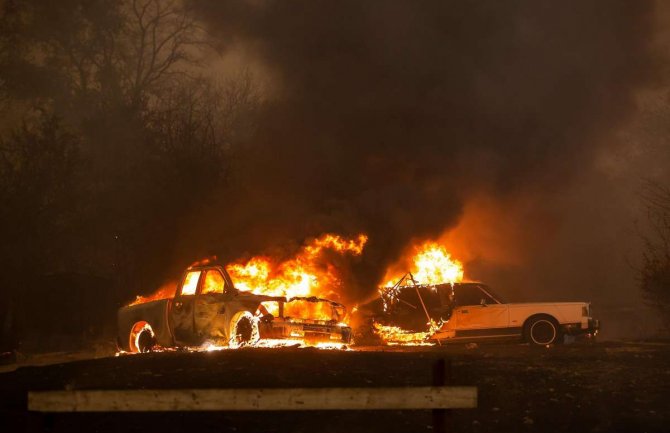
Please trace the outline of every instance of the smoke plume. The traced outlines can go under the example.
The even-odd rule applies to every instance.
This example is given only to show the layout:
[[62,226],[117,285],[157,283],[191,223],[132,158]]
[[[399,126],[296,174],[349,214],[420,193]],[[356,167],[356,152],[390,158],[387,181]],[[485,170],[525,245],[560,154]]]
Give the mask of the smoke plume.
[[[259,130],[245,145],[234,180],[236,189],[225,211],[229,227],[215,241],[251,251],[332,231],[346,234],[369,233],[370,239],[361,263],[357,264],[358,285],[369,290],[377,284],[384,270],[414,239],[436,238],[457,225],[472,197],[488,197],[504,215],[507,201],[533,211],[509,211],[527,218],[523,238],[566,236],[559,243],[564,246],[585,233],[564,233],[554,227],[566,208],[560,208],[565,191],[574,191],[584,179],[593,177],[594,162],[613,134],[635,111],[634,97],[638,89],[655,79],[661,66],[653,49],[654,5],[649,1],[583,1],[569,4],[528,1],[305,1],[192,1],[223,53],[239,49],[263,66],[269,97],[259,121]],[[599,207],[598,188],[588,204]],[[570,262],[565,256],[543,266]],[[214,228],[220,215],[205,224]],[[541,275],[536,268],[527,275]]]

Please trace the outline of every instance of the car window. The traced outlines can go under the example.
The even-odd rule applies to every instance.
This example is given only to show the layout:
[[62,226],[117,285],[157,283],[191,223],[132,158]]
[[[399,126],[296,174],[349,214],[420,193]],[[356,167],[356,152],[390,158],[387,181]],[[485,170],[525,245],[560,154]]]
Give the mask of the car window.
[[482,287],[481,286],[477,286],[480,291],[480,302],[481,304],[481,300],[485,300],[486,304],[498,304],[499,302],[494,298],[488,294],[486,290]]
[[429,316],[434,320],[438,320],[443,317],[445,312],[440,297],[439,291],[434,287],[418,287],[419,294],[421,295],[421,300],[417,294],[417,287],[407,286],[401,290],[391,308],[391,313],[395,316],[396,320],[404,320],[406,326],[425,326],[426,320],[426,313],[421,303],[422,299]]
[[223,294],[225,286],[225,281],[222,274],[217,270],[209,270],[206,272],[204,281],[202,289],[202,294],[214,293]]
[[191,271],[187,273],[182,284],[181,295],[194,295],[196,291],[201,271]]
[[455,295],[455,301],[456,305],[460,306],[469,305],[479,305],[484,294],[477,286],[467,285],[459,285],[454,289]]
[[478,286],[488,293],[491,296],[495,299],[496,303],[506,304],[510,302],[508,301],[507,301],[505,297],[501,296],[501,294],[495,291],[489,286],[482,284],[478,284]]

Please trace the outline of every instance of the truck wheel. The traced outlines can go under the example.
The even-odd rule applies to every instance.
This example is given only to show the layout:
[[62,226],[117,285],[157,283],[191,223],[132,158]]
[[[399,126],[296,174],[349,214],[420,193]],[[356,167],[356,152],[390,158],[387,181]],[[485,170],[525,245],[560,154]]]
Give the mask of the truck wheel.
[[534,346],[544,346],[557,343],[562,338],[557,321],[553,317],[546,315],[531,317],[524,327],[524,337],[527,342]]
[[131,352],[136,353],[143,353],[150,352],[156,344],[155,336],[154,332],[149,323],[145,321],[135,323],[131,329],[129,340],[129,347]]
[[237,313],[236,313],[231,321],[231,330],[229,343],[230,347],[236,348],[253,345],[257,343],[260,337],[258,324],[258,320],[249,311],[242,311]]

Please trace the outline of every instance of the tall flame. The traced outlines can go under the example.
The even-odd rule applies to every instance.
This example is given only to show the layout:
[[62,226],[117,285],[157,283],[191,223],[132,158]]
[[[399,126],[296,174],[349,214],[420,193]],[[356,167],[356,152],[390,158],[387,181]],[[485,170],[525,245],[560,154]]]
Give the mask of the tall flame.
[[[368,238],[365,234],[360,234],[354,238],[348,238],[328,233],[309,241],[291,260],[279,261],[267,256],[256,256],[244,262],[240,261],[227,265],[226,269],[230,275],[236,288],[270,296],[301,297],[316,296],[326,298],[331,297],[338,301],[340,297],[341,280],[335,265],[320,259],[325,249],[341,254],[361,255]],[[137,297],[130,305],[174,297],[177,286],[177,282],[169,282],[150,295]],[[207,265],[217,258],[211,257],[193,263],[192,266]],[[321,306],[312,308],[325,308]]]
[[226,268],[237,288],[271,296],[284,296],[288,298],[312,296],[339,298],[338,290],[341,285],[341,281],[334,266],[319,260],[324,250],[331,250],[341,254],[351,254],[357,256],[361,254],[368,238],[363,233],[353,239],[347,239],[335,234],[326,234],[313,240],[306,245],[291,259],[284,261],[278,261],[266,256],[256,256],[245,262],[229,264]]
[[414,278],[418,283],[423,284],[455,283],[463,280],[464,274],[462,262],[452,258],[445,247],[433,241],[428,241],[414,248],[413,254],[411,260],[410,268],[406,269],[401,272],[387,271],[385,279],[387,286],[393,286],[408,270],[413,274]]
[[[407,270],[411,273],[414,281],[419,284],[435,285],[449,283],[453,284],[462,281],[464,277],[463,264],[459,261],[452,258],[445,247],[434,241],[427,241],[413,248],[408,255],[387,270],[385,277],[385,288],[380,288],[380,293],[398,297],[399,290],[407,290],[406,286],[393,287],[406,276]],[[391,326],[380,323],[374,323],[373,331],[378,336],[388,345],[431,345],[430,338],[444,324],[443,319],[438,322],[430,318],[426,324],[426,330],[422,332],[409,331],[396,326]],[[383,309],[387,308],[386,300]]]

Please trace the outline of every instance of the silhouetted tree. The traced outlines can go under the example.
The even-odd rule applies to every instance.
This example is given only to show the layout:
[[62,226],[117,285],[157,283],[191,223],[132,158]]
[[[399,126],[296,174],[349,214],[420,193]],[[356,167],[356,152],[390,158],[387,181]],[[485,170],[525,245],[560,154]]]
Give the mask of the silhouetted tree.
[[666,327],[670,330],[670,188],[657,182],[647,181],[645,185],[641,196],[647,210],[649,226],[649,232],[643,236],[644,246],[642,258],[642,265],[639,272],[640,287],[647,303],[658,311]]
[[6,138],[0,138],[0,222],[0,230],[3,241],[0,245],[0,254],[3,258],[3,264],[17,270],[29,266],[45,267],[48,262],[51,266],[64,256],[55,246],[66,241],[62,238],[71,231],[77,209],[78,191],[77,174],[80,170],[79,141],[75,135],[65,129],[57,117],[41,111],[32,124],[25,123]]
[[[35,120],[30,123],[26,122],[7,137],[0,139],[0,230],[0,259],[3,264],[3,270],[0,274],[0,303],[4,304],[0,312],[0,321],[7,321],[5,334],[18,332],[15,323],[26,323],[31,320],[40,320],[30,315],[28,299],[40,302],[32,283],[38,275],[60,271],[71,265],[73,233],[77,232],[80,195],[78,174],[80,170],[79,143],[77,137],[65,129],[56,116],[42,111],[38,113]],[[15,342],[20,339],[15,335],[2,335],[2,340]]]
[[[206,36],[181,0],[64,0],[57,2],[41,0],[7,1],[0,5],[0,108],[0,191],[0,237],[0,260],[7,265],[5,282],[0,275],[1,297],[20,287],[21,296],[36,296],[42,289],[40,281],[63,281],[67,278],[36,278],[51,273],[92,275],[115,284],[94,288],[102,297],[111,292],[120,304],[137,294],[151,291],[168,275],[174,275],[191,253],[175,252],[180,234],[186,232],[195,215],[209,211],[206,206],[228,195],[227,184],[231,155],[251,134],[261,102],[249,73],[218,86],[203,76],[198,60],[207,48]],[[33,286],[21,279],[27,273],[36,277]]]

